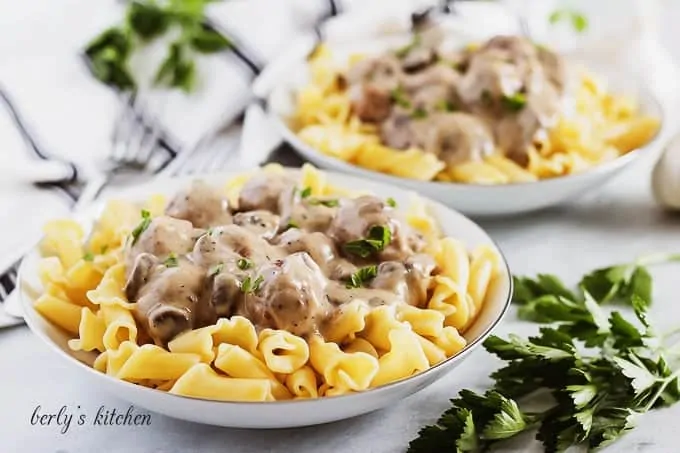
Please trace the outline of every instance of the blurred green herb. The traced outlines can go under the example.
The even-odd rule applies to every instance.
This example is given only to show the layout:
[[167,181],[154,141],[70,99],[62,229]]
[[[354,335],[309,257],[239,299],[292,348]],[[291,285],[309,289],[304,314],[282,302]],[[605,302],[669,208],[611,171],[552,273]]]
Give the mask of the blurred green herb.
[[312,190],[312,188],[310,187],[305,187],[304,189],[300,191],[300,197],[303,199],[308,197],[311,196]]
[[553,11],[549,16],[548,19],[551,24],[555,24],[562,21],[569,21],[576,32],[580,33],[584,32],[588,27],[588,21],[585,15],[578,11],[571,9],[561,9]]
[[325,199],[313,198],[309,200],[309,204],[312,205],[322,205],[330,208],[337,207],[341,204],[340,203],[338,199]]
[[195,86],[196,72],[194,58],[197,53],[214,53],[230,48],[230,42],[218,33],[204,24],[204,11],[206,4],[213,0],[171,0],[162,3],[151,0],[129,2],[124,20],[120,25],[109,28],[88,43],[85,53],[90,61],[92,74],[102,82],[124,91],[134,89],[137,83],[131,72],[130,59],[133,53],[142,46],[164,35],[172,29],[179,29],[179,36],[169,44],[167,55],[155,73],[154,84],[190,91]]
[[165,260],[164,260],[163,264],[164,266],[169,268],[173,267],[177,267],[179,264],[178,258],[175,252],[171,252]]
[[435,107],[438,111],[447,112],[452,112],[456,110],[456,107],[451,101],[447,100],[439,100],[435,106]]
[[211,277],[215,276],[221,273],[224,267],[224,263],[219,263],[210,267],[208,271],[208,276]]
[[427,118],[428,114],[426,110],[422,108],[417,108],[412,111],[412,112],[410,116],[411,118],[416,119],[422,119]]
[[369,282],[377,276],[377,265],[372,265],[361,268],[356,272],[351,275],[349,280],[346,284],[346,288],[360,288],[365,284]]
[[504,106],[513,112],[517,112],[523,109],[527,102],[526,96],[522,93],[516,93],[510,96],[505,96],[502,98]]
[[403,58],[407,56],[410,52],[419,46],[421,42],[421,38],[419,34],[415,34],[412,39],[410,43],[400,48],[395,51],[395,55],[399,58]]
[[253,280],[248,275],[241,283],[240,290],[245,294],[253,293],[257,291],[263,281],[263,277],[259,276]]
[[402,86],[399,86],[391,91],[391,99],[398,105],[404,108],[410,108],[411,104],[407,97],[405,92]]
[[364,258],[368,257],[374,253],[381,251],[391,243],[391,231],[388,227],[380,225],[370,227],[367,238],[348,242],[344,244],[344,250],[348,253]]
[[132,245],[135,245],[142,233],[147,229],[151,222],[151,213],[147,210],[141,210],[141,215],[142,219],[140,222],[131,233],[132,241]]
[[252,267],[253,265],[252,261],[249,260],[245,258],[239,258],[237,261],[237,265],[239,269],[244,270],[246,270]]

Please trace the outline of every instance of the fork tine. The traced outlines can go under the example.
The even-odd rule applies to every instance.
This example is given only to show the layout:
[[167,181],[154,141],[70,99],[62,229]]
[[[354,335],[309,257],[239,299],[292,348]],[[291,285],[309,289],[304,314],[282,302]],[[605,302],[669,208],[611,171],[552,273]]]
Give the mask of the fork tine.
[[[136,125],[133,143],[129,148],[129,152],[127,158],[129,164],[142,168],[147,166],[159,144],[159,139],[161,135],[161,129],[159,121],[150,114],[148,107],[148,101],[144,100],[138,92],[131,106],[132,112]],[[159,110],[163,111],[167,98],[162,98]]]
[[214,168],[211,170],[214,172],[219,172],[223,170],[227,169],[228,164],[233,160],[235,152],[238,150],[239,142],[237,141],[232,147],[222,150],[218,155],[214,163]]
[[114,125],[112,136],[112,146],[110,158],[114,163],[122,163],[126,162],[126,157],[129,146],[129,140],[131,136],[131,131],[133,127],[137,122],[132,111],[132,95],[129,95],[124,98],[125,102],[117,119]]
[[140,142],[140,147],[135,160],[137,166],[144,167],[149,163],[154,151],[157,147],[160,136],[160,128],[156,122],[150,127],[145,129],[145,132],[144,136]]

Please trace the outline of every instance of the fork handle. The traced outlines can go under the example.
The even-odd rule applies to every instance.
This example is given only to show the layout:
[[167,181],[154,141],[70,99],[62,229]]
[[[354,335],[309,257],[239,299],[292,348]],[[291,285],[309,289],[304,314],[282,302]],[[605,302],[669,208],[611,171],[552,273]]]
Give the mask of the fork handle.
[[112,177],[112,172],[105,174],[100,174],[91,179],[85,186],[81,194],[73,208],[73,212],[77,212],[89,205],[94,201],[95,201],[105,187],[110,181]]

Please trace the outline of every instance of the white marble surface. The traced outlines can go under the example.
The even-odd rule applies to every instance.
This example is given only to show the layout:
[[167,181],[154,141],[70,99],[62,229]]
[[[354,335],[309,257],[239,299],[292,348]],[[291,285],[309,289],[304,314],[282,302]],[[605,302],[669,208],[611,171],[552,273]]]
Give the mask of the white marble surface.
[[[488,382],[488,375],[495,365],[495,360],[483,351],[477,351],[469,360],[440,382],[393,407],[358,418],[322,426],[290,430],[262,431],[235,430],[197,425],[152,414],[151,426],[91,426],[90,421],[100,406],[125,412],[129,403],[82,386],[77,371],[56,356],[24,327],[0,331],[0,451],[11,453],[94,453],[102,451],[118,453],[176,453],[192,451],[222,451],[231,453],[280,452],[312,453],[317,451],[377,453],[402,452],[421,425],[431,422],[447,407],[447,400],[463,388],[482,389]],[[641,254],[659,251],[680,251],[680,217],[663,214],[652,201],[648,182],[650,162],[642,162],[603,189],[571,205],[519,218],[481,222],[498,242],[516,273],[553,272],[573,282],[584,272],[596,267],[630,260]],[[610,449],[614,452],[676,452],[676,421],[680,415],[680,406],[643,416],[639,428]],[[655,268],[657,299],[653,313],[663,326],[678,320],[680,313],[676,299],[676,279],[680,265]],[[89,423],[78,427],[74,421],[66,434],[61,434],[59,426],[31,426],[31,415],[39,404],[44,412],[55,412],[65,405],[71,413],[86,414]],[[510,312],[497,333],[531,333],[536,326],[514,321],[514,313]],[[528,435],[501,451],[541,451]]]

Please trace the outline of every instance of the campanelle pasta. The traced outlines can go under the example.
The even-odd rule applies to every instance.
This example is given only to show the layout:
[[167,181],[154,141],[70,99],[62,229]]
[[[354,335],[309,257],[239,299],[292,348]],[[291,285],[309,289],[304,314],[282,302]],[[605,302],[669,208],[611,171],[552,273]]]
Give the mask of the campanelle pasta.
[[[116,378],[177,395],[226,401],[272,401],[336,396],[359,392],[411,376],[455,355],[467,345],[461,333],[475,320],[499,271],[499,257],[492,247],[483,246],[470,251],[459,241],[441,236],[437,222],[429,215],[426,204],[415,196],[404,217],[411,227],[420,232],[436,270],[425,289],[427,300],[419,306],[402,303],[369,305],[362,298],[384,294],[357,286],[353,280],[332,290],[342,294],[354,294],[350,286],[355,285],[357,298],[339,306],[323,323],[323,328],[312,335],[296,334],[286,329],[262,328],[246,313],[219,317],[214,323],[188,329],[173,336],[166,343],[158,341],[157,332],[145,327],[139,306],[149,303],[144,293],[134,303],[128,298],[125,287],[131,283],[125,250],[134,239],[140,220],[136,205],[117,201],[109,203],[87,239],[80,225],[70,221],[55,221],[46,226],[42,249],[45,255],[39,267],[44,291],[35,301],[35,308],[43,316],[72,335],[69,346],[73,350],[90,352],[94,355],[92,368]],[[299,182],[313,196],[358,195],[358,191],[332,187],[323,173],[308,165],[301,170]],[[224,188],[224,196],[235,201],[248,182],[259,174],[285,174],[280,166],[269,166],[262,171],[235,178]],[[163,197],[153,197],[146,204],[142,223],[149,225],[164,212]],[[173,270],[178,258],[171,254],[161,266]],[[253,265],[248,260],[238,259],[243,271]],[[186,313],[175,306],[166,317]],[[218,274],[220,265],[210,265],[210,273]],[[251,289],[261,284],[250,280]]]

